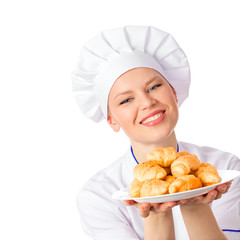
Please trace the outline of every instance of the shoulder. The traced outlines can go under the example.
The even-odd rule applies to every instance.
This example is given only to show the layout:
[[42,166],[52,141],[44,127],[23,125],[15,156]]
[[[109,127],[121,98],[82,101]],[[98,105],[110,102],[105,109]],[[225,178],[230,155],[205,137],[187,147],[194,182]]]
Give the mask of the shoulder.
[[128,183],[129,173],[133,173],[131,166],[132,166],[132,161],[130,153],[130,150],[128,150],[120,157],[111,164],[102,169],[96,173],[84,184],[83,189],[91,188],[92,187],[96,185],[110,184],[111,185],[117,187],[115,188],[124,187]]
[[119,187],[122,178],[121,174],[122,174],[125,163],[126,153],[109,165],[95,173],[91,178],[86,181],[82,188],[80,192],[83,191],[89,191],[87,190],[96,191],[100,187],[108,186],[108,190],[110,188],[115,188]]
[[219,169],[230,169],[239,170],[240,172],[240,159],[235,155],[231,153],[214,148],[206,146],[199,146],[191,143],[181,142],[179,144],[181,149],[184,151],[188,151],[191,153],[196,154],[199,158],[201,162],[208,162],[214,165]]
[[114,162],[98,172],[87,181],[77,195],[77,205],[82,226],[86,232],[92,237],[98,239],[101,235],[102,239],[110,238],[115,239],[118,235],[122,239],[137,239],[135,234],[129,226],[127,218],[128,211],[123,202],[112,198],[113,193],[123,188],[128,182],[129,173],[132,172],[128,167],[129,154],[127,153]]
[[112,199],[112,194],[119,190],[128,186],[132,180],[133,176],[133,162],[131,158],[131,154],[129,150],[127,152],[110,165],[99,171],[90,178],[83,186],[78,193],[78,197],[77,200],[81,207],[85,205],[91,205],[91,201],[89,201],[89,198],[94,199],[99,203],[102,202],[102,204],[112,204],[113,200]]

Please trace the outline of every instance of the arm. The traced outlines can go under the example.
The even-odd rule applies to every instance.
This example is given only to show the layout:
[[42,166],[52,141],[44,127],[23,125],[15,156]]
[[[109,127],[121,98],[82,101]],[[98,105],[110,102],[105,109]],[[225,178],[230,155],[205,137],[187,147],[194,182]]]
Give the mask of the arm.
[[230,187],[231,183],[228,183],[217,186],[217,190],[210,191],[205,197],[203,196],[193,197],[195,198],[181,200],[177,202],[170,202],[154,204],[144,203],[137,203],[132,200],[128,200],[124,201],[126,205],[133,205],[139,209],[140,216],[144,218],[144,233],[145,235],[144,240],[160,240],[164,239],[173,240],[175,239],[174,227],[171,208],[177,205],[181,205],[180,206],[184,220],[190,239],[203,240],[223,240],[227,239],[218,226],[214,216],[209,205],[213,200],[220,198],[222,194],[227,192],[229,187]]
[[144,219],[144,240],[162,240],[166,239],[167,240],[171,239],[171,240],[175,239],[174,226],[172,214],[172,210],[170,208],[166,213],[162,214],[150,213],[148,217]]
[[171,208],[175,206],[177,202],[156,203],[157,204],[143,203],[137,203],[133,201],[125,201],[126,206],[127,205],[132,205],[136,206],[139,210],[139,212],[140,216],[144,218],[144,240],[173,240],[175,239],[174,226],[172,214],[172,210]]
[[229,184],[223,184],[218,186],[217,190],[213,190],[205,196],[201,196],[188,200],[184,200],[180,201],[180,206],[183,218],[189,235],[190,239],[198,240],[202,239],[207,240],[216,240],[220,239],[222,240],[227,239],[226,237],[219,227],[209,204],[214,200],[221,197],[221,194],[227,191],[229,187]]

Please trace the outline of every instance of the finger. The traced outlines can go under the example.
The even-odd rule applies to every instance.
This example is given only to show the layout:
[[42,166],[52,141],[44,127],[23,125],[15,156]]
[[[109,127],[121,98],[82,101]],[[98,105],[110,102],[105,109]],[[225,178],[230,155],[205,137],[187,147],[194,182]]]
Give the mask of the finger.
[[173,201],[169,202],[167,202],[163,203],[159,206],[161,211],[164,212],[166,212],[173,207],[177,205],[177,202]]
[[197,196],[192,198],[179,200],[180,205],[190,204],[194,204],[199,202],[200,200],[201,202],[204,196],[202,195],[199,196]]
[[151,207],[149,203],[140,203],[138,204],[139,212],[140,216],[144,218],[148,217],[150,212],[150,207]]
[[215,200],[218,194],[218,191],[217,190],[213,190],[209,192],[204,199],[204,202],[209,204],[214,200]]
[[226,183],[229,188],[230,187],[233,181],[234,180],[227,182]]
[[228,190],[229,186],[225,183],[224,184],[218,185],[216,189],[218,192],[223,193],[224,193]]
[[183,200],[179,200],[177,204],[179,205],[183,205],[187,203],[188,200],[186,199],[181,199]]
[[126,206],[130,206],[134,204],[136,202],[133,200],[125,200],[123,201]]
[[215,200],[220,199],[222,195],[222,193],[218,192],[217,193],[217,194],[215,198]]

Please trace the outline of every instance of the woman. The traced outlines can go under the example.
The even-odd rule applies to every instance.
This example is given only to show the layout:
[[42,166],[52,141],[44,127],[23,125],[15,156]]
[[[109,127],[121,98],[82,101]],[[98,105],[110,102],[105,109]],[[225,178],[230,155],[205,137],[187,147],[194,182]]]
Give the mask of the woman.
[[[120,159],[91,178],[81,191],[78,198],[78,205],[84,229],[94,239],[176,239],[203,239],[226,239],[225,233],[229,239],[238,239],[240,227],[240,216],[236,213],[240,208],[239,180],[234,182],[229,192],[221,196],[221,194],[227,192],[230,184],[223,184],[205,196],[201,196],[187,200],[159,204],[137,203],[130,201],[122,202],[112,199],[111,195],[118,190],[129,185],[133,179],[133,169],[137,163],[145,161],[146,154],[152,150],[161,147],[172,147],[180,151],[188,151],[198,156],[202,162],[208,162],[214,165],[219,169],[231,169],[240,170],[240,162],[237,157],[214,149],[199,147],[192,144],[182,143],[177,140],[174,130],[178,120],[178,108],[187,97],[190,82],[189,67],[186,56],[175,41],[169,34],[152,27],[141,27],[130,26],[103,32],[99,35],[85,44],[80,55],[79,63],[73,75],[73,87],[76,98],[83,112],[93,120],[97,122],[105,118],[112,129],[117,132],[122,129],[129,138],[131,145],[130,150]],[[226,230],[224,234],[220,227]],[[208,206],[212,202],[212,207]]]

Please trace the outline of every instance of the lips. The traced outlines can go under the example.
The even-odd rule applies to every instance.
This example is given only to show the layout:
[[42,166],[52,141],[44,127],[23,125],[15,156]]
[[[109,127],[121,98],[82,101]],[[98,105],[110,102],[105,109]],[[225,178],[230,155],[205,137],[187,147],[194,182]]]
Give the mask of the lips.
[[160,110],[156,111],[150,114],[141,120],[140,123],[141,124],[149,126],[155,125],[159,123],[164,119],[165,111],[166,110]]

